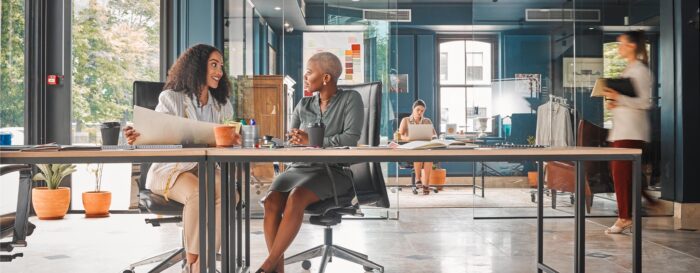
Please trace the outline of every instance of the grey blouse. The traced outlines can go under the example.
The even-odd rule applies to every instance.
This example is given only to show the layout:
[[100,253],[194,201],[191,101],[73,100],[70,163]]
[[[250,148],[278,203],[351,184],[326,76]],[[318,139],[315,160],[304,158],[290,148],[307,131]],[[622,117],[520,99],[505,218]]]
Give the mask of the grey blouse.
[[[327,108],[325,112],[321,113],[320,104],[320,99],[318,95],[302,98],[294,109],[292,120],[290,127],[304,130],[313,124],[321,120],[325,125],[324,147],[343,146],[356,146],[361,134],[364,118],[364,106],[361,96],[357,91],[339,89],[336,93],[330,100]],[[307,165],[299,163],[295,163],[294,166]]]

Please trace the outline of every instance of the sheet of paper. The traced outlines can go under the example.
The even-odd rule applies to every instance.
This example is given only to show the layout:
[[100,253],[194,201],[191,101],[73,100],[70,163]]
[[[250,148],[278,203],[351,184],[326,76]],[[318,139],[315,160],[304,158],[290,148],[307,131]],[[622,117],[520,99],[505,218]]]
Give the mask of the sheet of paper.
[[590,96],[593,97],[603,97],[604,88],[606,87],[605,79],[603,78],[598,78],[595,82],[595,83]]
[[134,106],[134,114],[133,127],[140,135],[134,143],[135,145],[158,144],[202,144],[215,145],[214,128],[221,125],[214,123],[202,122],[158,112],[138,106]]

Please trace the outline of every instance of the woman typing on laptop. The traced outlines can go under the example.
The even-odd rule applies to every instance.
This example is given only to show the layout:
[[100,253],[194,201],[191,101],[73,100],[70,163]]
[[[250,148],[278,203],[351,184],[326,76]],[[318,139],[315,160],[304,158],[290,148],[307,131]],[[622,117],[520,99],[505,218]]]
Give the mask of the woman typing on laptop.
[[[415,127],[412,125],[431,125],[432,128],[432,123],[430,119],[423,116],[427,107],[423,100],[418,99],[413,103],[411,115],[402,119],[399,128],[399,133],[403,141],[426,140],[431,140],[429,139],[414,139],[411,137],[415,132],[409,134],[410,127]],[[430,186],[429,180],[433,165],[433,162],[413,162],[416,179],[416,187],[423,190],[423,194],[428,195],[430,191],[429,184]],[[437,135],[433,127],[431,139]],[[419,126],[415,126],[416,130]]]

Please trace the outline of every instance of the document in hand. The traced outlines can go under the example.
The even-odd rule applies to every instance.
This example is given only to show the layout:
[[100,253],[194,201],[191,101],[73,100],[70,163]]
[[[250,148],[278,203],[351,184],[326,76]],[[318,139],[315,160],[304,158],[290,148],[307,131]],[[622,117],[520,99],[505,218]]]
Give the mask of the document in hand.
[[203,122],[162,113],[138,106],[134,106],[134,122],[133,127],[140,135],[134,143],[135,145],[158,144],[200,144],[215,145],[214,128],[220,124]]
[[604,86],[615,90],[621,94],[630,97],[636,97],[636,93],[632,84],[631,80],[628,78],[600,78],[596,80],[596,81],[593,89],[591,93],[591,97],[603,97]]
[[435,139],[430,141],[412,141],[399,146],[396,148],[403,149],[419,150],[423,149],[446,148],[449,146],[456,146],[456,147],[469,149],[478,147],[478,145],[471,144],[467,144],[463,142],[454,140],[445,140]]

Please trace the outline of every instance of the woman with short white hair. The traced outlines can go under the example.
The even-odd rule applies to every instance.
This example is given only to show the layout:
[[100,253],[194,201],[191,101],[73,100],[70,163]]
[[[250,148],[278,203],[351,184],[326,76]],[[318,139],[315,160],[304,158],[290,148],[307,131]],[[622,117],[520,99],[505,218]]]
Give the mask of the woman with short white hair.
[[[304,76],[304,86],[309,91],[318,93],[314,96],[302,98],[294,110],[289,135],[291,144],[300,145],[309,145],[309,137],[305,129],[316,123],[322,122],[325,126],[323,147],[342,146],[356,146],[361,134],[364,117],[364,108],[361,96],[357,91],[339,89],[336,84],[342,72],[342,63],[333,53],[323,52],[314,55],[309,59]],[[324,163],[311,163],[295,162],[274,180],[264,201],[264,234],[269,254],[257,272],[284,272],[284,252],[290,245],[299,231],[306,207],[321,200],[333,198],[333,192],[330,177]],[[351,174],[343,169],[349,164],[329,164],[338,195],[346,195],[353,191]]]

